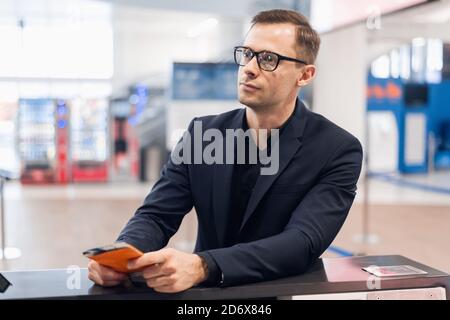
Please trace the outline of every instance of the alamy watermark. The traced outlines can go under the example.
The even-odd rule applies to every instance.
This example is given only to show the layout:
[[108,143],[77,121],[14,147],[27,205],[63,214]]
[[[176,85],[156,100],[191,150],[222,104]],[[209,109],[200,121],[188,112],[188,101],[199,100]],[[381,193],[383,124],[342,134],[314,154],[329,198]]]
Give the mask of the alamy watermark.
[[[377,290],[381,289],[381,280],[379,277],[375,277],[377,276],[370,274],[372,275],[369,275],[366,281],[366,283],[367,289],[372,290]],[[378,266],[374,265],[372,265],[367,268],[379,267]]]
[[370,30],[380,30],[382,26],[381,15],[381,10],[379,6],[375,5],[370,5],[372,6],[368,6],[367,11],[366,27]]
[[[184,132],[182,140],[174,148],[171,154],[171,159],[174,164],[205,164],[209,165],[216,164],[256,164],[261,163],[260,175],[273,175],[277,173],[279,168],[279,129],[270,129],[270,140],[269,138],[269,129],[248,129],[244,131],[243,129],[226,129],[224,134],[218,129],[213,128],[203,131],[202,121],[194,121],[193,128],[193,135],[188,131]],[[245,143],[252,139],[257,139],[259,146],[255,143]]]
[[71,265],[66,268],[66,273],[69,274],[66,280],[66,285],[67,289],[72,290],[77,290],[81,289],[81,269],[79,266],[75,265]]

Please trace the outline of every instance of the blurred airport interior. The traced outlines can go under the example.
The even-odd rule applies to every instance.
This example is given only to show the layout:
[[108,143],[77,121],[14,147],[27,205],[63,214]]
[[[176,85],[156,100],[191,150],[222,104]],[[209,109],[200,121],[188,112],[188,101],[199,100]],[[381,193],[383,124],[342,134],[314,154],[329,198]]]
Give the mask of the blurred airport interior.
[[[4,197],[2,236],[6,259],[0,259],[0,270],[64,268],[70,265],[87,266],[87,259],[80,254],[88,248],[111,243],[151,189],[176,142],[194,117],[223,112],[241,107],[237,99],[237,66],[233,59],[233,47],[242,44],[252,16],[262,10],[281,8],[297,10],[310,18],[311,24],[321,35],[322,42],[317,62],[317,75],[312,84],[300,91],[300,97],[310,109],[325,116],[357,137],[363,145],[366,159],[358,187],[358,194],[344,227],[324,256],[333,257],[367,254],[400,254],[450,273],[450,74],[450,1],[396,0],[232,0],[225,1],[141,0],[1,0],[0,7],[0,172],[9,178],[2,186]],[[186,216],[180,229],[169,245],[188,252],[193,249],[196,236],[195,211]]]

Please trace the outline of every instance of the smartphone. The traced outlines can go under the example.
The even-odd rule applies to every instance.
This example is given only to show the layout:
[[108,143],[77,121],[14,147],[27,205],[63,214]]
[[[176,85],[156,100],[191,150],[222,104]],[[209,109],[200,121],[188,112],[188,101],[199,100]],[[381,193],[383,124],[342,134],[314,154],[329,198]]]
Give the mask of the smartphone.
[[94,248],[84,251],[83,254],[90,259],[94,260],[100,264],[106,266],[110,267],[116,271],[124,273],[130,273],[138,270],[130,270],[127,266],[128,260],[137,258],[143,255],[143,252],[142,252],[133,246],[127,243],[123,242],[118,242],[113,244],[101,247]]

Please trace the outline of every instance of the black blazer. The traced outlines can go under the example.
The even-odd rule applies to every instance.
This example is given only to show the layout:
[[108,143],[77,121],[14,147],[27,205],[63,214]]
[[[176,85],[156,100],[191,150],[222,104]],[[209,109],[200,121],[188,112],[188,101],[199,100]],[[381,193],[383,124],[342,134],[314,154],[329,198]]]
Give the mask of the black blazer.
[[[207,251],[213,258],[223,273],[223,286],[273,279],[302,273],[328,248],[343,224],[354,199],[362,162],[362,147],[356,138],[322,116],[310,111],[299,100],[294,114],[281,135],[279,145],[279,169],[277,174],[259,176],[248,204],[239,233],[239,243],[230,247],[224,247],[225,229],[227,219],[233,166],[225,164],[187,164],[175,165],[170,159],[164,167],[161,176],[143,203],[120,234],[118,240],[127,242],[146,252],[162,249],[178,229],[185,214],[195,207],[198,220],[198,234],[195,252]],[[241,128],[245,115],[245,109],[237,109],[226,113],[194,119],[202,121],[203,130],[215,127],[220,130]],[[187,130],[193,132],[193,121]]]

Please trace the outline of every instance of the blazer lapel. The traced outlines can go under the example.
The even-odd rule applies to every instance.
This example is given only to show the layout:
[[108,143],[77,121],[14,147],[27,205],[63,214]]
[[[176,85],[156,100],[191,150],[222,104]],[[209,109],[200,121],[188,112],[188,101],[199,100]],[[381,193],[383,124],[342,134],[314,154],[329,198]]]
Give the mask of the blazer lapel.
[[[224,158],[224,164],[214,165],[213,190],[213,209],[218,241],[219,245],[223,244],[225,240],[225,236],[227,220],[229,214],[230,202],[230,194],[234,164],[226,164]],[[232,121],[231,125],[227,126],[223,133],[225,134],[226,129],[241,129],[245,113],[245,109],[242,109]],[[226,156],[226,142],[223,145],[223,155]]]
[[287,166],[302,145],[302,141],[301,141],[306,123],[308,111],[301,101],[297,100],[297,106],[295,110],[295,113],[279,138],[279,169],[277,173],[273,175],[260,175],[258,178],[248,203],[240,229],[240,233],[242,231],[246,223],[252,215],[261,200],[270,187]]

